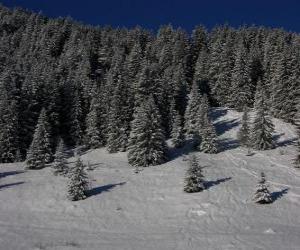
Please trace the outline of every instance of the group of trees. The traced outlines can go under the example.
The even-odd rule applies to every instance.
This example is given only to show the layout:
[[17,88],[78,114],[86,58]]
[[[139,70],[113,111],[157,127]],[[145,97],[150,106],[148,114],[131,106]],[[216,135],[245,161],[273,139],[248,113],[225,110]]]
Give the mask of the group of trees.
[[[297,97],[300,89],[300,62],[299,58],[300,38],[298,34],[278,29],[270,29],[262,27],[243,27],[235,29],[225,25],[216,27],[209,32],[202,26],[197,26],[190,37],[183,29],[175,29],[171,26],[163,26],[154,34],[139,27],[132,29],[104,27],[94,27],[80,24],[68,18],[49,19],[41,15],[18,9],[11,10],[0,5],[0,162],[11,162],[27,159],[29,168],[39,168],[54,160],[55,151],[61,137],[69,148],[85,144],[91,148],[106,146],[109,152],[127,151],[130,164],[141,166],[160,164],[166,160],[166,139],[172,139],[174,146],[179,147],[183,145],[185,139],[192,139],[198,149],[208,153],[218,152],[215,130],[209,118],[209,106],[225,106],[241,110],[243,106],[252,107],[257,104],[261,94],[261,89],[265,90],[264,99],[271,115],[293,123],[296,116]],[[253,126],[261,127],[265,111],[258,109],[259,117]]]
[[258,150],[263,150],[272,149],[275,147],[275,143],[273,139],[274,126],[270,117],[270,112],[267,105],[266,100],[264,88],[259,84],[256,95],[255,100],[255,108],[256,114],[252,125],[250,124],[249,117],[248,108],[249,107],[245,106],[240,129],[237,135],[239,141],[242,146],[249,148],[251,147]]
[[[189,165],[186,174],[184,185],[184,191],[188,193],[193,193],[200,192],[206,189],[206,182],[203,173],[203,169],[204,167],[200,165],[198,160],[196,156],[192,155],[189,159]],[[267,204],[273,202],[273,199],[271,194],[268,188],[265,177],[265,175],[262,171],[261,176],[261,177],[259,181],[255,192],[253,196],[253,201],[260,204]]]

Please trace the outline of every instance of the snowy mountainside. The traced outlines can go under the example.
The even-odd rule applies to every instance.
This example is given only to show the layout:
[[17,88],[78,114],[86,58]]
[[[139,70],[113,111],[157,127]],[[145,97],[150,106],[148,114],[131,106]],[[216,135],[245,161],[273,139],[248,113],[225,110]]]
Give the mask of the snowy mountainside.
[[[142,250],[183,250],[214,249],[218,250],[243,249],[251,250],[256,249],[288,250],[299,249],[300,243],[300,172],[292,167],[292,161],[296,153],[295,145],[296,134],[293,126],[274,118],[276,133],[277,149],[265,151],[253,151],[253,156],[246,156],[247,150],[238,146],[236,135],[242,114],[229,109],[219,108],[211,112],[219,137],[221,152],[215,155],[196,153],[202,165],[207,166],[204,170],[207,190],[199,193],[189,194],[183,192],[183,182],[187,166],[186,155],[188,146],[181,150],[170,149],[170,161],[163,165],[146,168],[137,175],[128,164],[126,153],[108,154],[105,149],[90,150],[82,156],[82,160],[94,170],[88,171],[90,182],[90,197],[84,201],[72,202],[66,198],[67,178],[54,176],[50,168],[39,170],[24,171],[24,164],[1,164],[0,170],[0,250],[49,249]],[[251,201],[261,171],[265,172],[275,202],[267,205],[258,205]],[[70,164],[74,164],[76,158],[69,158]]]

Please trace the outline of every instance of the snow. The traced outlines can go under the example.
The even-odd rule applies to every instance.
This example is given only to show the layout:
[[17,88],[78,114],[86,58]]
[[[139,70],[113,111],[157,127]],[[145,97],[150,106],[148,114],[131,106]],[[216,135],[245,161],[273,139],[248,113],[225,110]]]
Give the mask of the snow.
[[[274,118],[278,148],[271,150],[258,152],[253,150],[253,156],[247,156],[247,150],[237,146],[236,137],[241,114],[228,109],[218,108],[211,113],[222,145],[222,152],[213,155],[197,153],[200,162],[204,167],[207,188],[204,192],[190,194],[183,192],[183,182],[188,163],[182,153],[188,153],[188,147],[181,150],[173,149],[170,162],[159,166],[146,168],[138,174],[134,174],[134,169],[128,165],[126,153],[108,154],[105,149],[91,150],[82,156],[82,160],[94,170],[88,172],[90,180],[90,197],[84,201],[72,202],[67,199],[67,179],[60,176],[54,176],[50,168],[24,171],[24,164],[1,164],[0,172],[0,249],[7,250],[55,249],[62,250],[68,249],[109,250],[167,250],[220,249],[224,250],[239,249],[266,249],[279,250],[300,249],[300,172],[291,166],[297,150],[293,144],[296,138],[294,127]],[[261,171],[265,172],[274,201],[272,204],[262,205],[253,203],[252,199]],[[70,164],[75,164],[75,158],[70,158]]]

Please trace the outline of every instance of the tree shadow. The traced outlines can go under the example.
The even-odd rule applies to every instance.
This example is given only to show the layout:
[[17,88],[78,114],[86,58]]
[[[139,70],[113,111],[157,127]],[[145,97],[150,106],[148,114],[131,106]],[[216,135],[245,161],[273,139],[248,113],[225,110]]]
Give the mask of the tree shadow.
[[240,122],[239,123],[239,119],[234,119],[230,120],[221,121],[214,123],[214,124],[216,131],[217,135],[219,135],[219,136],[232,129],[235,127],[239,126]]
[[221,117],[226,115],[228,111],[226,109],[214,108],[216,109],[211,109],[210,112],[210,116],[212,120],[212,121],[216,120]]
[[118,186],[121,186],[126,184],[126,182],[122,182],[120,183],[114,184],[110,184],[98,187],[93,188],[87,191],[87,195],[88,197],[97,195],[102,193],[103,192],[107,192],[114,188]]
[[240,145],[239,146],[239,141],[235,139],[226,138],[224,139],[220,139],[218,140],[219,146],[220,153],[221,152],[228,150],[234,149],[239,147]]
[[0,173],[0,179],[2,178],[6,178],[4,177],[15,175],[24,173],[26,171],[6,171],[8,172],[4,172]]
[[20,185],[26,183],[24,182],[17,182],[8,184],[0,185],[0,191],[2,189],[9,188],[13,186],[15,186]]
[[289,188],[285,188],[285,189],[271,193],[272,201],[273,202],[277,200],[278,199],[282,198],[283,196],[284,195],[288,193]]
[[281,141],[278,140],[284,135],[286,134],[282,133],[281,134],[277,134],[273,136],[273,140],[276,142],[276,146],[278,147],[282,147],[291,145],[295,145],[296,141],[297,143],[298,138],[296,137],[288,139]]
[[208,189],[212,187],[220,184],[230,180],[233,178],[231,177],[226,177],[228,178],[223,178],[213,181],[209,181],[205,182],[204,186],[205,186],[206,189]]

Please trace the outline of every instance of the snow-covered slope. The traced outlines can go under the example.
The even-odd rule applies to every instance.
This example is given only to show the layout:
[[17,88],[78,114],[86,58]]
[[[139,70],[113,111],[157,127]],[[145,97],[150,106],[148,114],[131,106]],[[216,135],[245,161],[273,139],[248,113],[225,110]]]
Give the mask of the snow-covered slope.
[[[104,149],[92,150],[81,157],[94,168],[89,174],[91,182],[91,196],[84,201],[74,202],[68,201],[66,197],[66,179],[62,177],[54,177],[50,168],[34,171],[23,171],[23,164],[4,164],[0,166],[0,250],[51,249],[142,250],[194,250],[265,249],[279,250],[300,249],[300,172],[292,167],[292,160],[295,155],[295,131],[291,125],[275,120],[278,146],[275,150],[256,152],[251,156],[246,156],[246,150],[237,146],[236,135],[241,114],[227,109],[219,108],[212,112],[222,147],[222,152],[216,155],[197,153],[201,163],[206,166],[205,171],[208,189],[201,193],[189,194],[183,192],[183,181],[187,164],[186,158],[187,148],[180,151],[170,150],[171,160],[164,165],[146,168],[137,175],[128,164],[125,153],[109,154]],[[265,171],[275,202],[268,205],[257,205],[251,201],[260,171]]]

